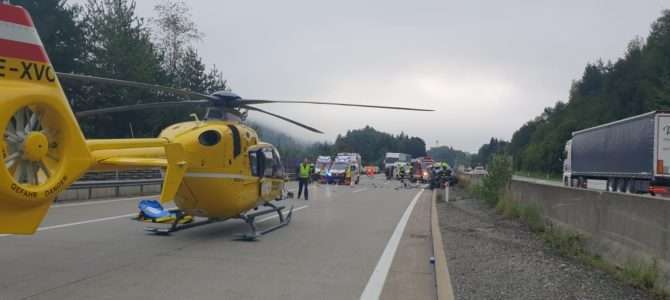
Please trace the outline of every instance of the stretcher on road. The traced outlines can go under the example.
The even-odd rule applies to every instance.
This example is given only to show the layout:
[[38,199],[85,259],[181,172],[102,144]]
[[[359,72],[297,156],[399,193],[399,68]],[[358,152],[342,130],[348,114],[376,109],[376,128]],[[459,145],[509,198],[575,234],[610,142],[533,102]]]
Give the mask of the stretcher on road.
[[[167,223],[174,222],[177,218],[178,214],[178,210],[168,210],[163,207],[158,201],[154,200],[141,200],[138,205],[140,211],[138,215],[137,220],[146,222],[157,223]],[[189,223],[193,221],[193,216],[185,216],[179,219],[179,224],[185,224]]]

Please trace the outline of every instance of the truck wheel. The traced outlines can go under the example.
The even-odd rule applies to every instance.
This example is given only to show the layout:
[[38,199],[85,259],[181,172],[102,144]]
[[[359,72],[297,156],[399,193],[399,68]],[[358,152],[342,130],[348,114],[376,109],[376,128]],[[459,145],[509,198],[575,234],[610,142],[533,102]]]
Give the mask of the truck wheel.
[[615,192],[619,191],[618,190],[619,184],[620,179],[616,178],[613,178],[610,182],[610,184],[608,188],[608,191]]
[[619,179],[618,186],[618,192],[625,193],[627,192],[628,188],[628,186],[629,180],[625,179]]
[[587,183],[585,178],[583,177],[579,177],[578,180],[578,187],[581,188],[587,188]]
[[639,190],[640,184],[638,180],[631,180],[631,182],[629,188],[629,192],[635,194],[640,194],[640,188]]

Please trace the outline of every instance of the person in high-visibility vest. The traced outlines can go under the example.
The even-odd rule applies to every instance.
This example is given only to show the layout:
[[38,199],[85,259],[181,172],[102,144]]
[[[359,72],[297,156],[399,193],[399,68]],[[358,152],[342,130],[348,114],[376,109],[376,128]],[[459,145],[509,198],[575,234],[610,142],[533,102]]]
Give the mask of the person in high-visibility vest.
[[450,167],[447,161],[445,161],[440,164],[442,164],[442,168],[445,170],[450,168]]
[[304,188],[304,199],[308,201],[308,187],[311,168],[307,158],[305,158],[298,168],[298,180],[299,184],[298,195],[298,200],[301,196]]
[[352,174],[353,176],[352,169],[352,165],[350,165],[346,168],[345,179],[345,184],[346,182],[346,178],[350,179],[349,180],[349,185],[353,185],[353,181],[354,181]]

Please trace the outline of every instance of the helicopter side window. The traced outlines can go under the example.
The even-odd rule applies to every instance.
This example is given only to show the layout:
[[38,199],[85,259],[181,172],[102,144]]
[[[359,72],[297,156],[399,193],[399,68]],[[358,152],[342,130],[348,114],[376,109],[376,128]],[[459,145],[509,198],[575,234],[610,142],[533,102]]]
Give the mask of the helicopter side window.
[[273,171],[274,177],[281,178],[283,178],[285,175],[284,169],[279,154],[276,149],[273,149],[273,159],[274,167]]
[[249,152],[249,159],[251,171],[251,175],[254,176],[259,176],[259,166],[258,155],[258,151],[254,151],[256,152]]
[[214,130],[208,130],[201,133],[198,138],[200,144],[204,146],[213,146],[217,144],[218,144],[221,139],[221,136],[219,132]]
[[233,143],[233,157],[237,157],[241,152],[241,143],[240,134],[238,128],[233,125],[228,125],[228,126],[232,133]]
[[263,176],[266,177],[273,177],[275,168],[273,152],[271,148],[266,148],[262,150],[263,155],[262,156],[264,159],[264,169]]

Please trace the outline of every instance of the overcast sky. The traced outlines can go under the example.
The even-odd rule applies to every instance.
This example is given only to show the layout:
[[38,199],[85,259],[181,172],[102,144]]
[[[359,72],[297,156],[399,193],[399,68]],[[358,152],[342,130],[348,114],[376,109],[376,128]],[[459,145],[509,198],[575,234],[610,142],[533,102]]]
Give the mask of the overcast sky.
[[[313,134],[287,123],[252,113],[250,118],[309,140],[332,140],[337,134],[369,124],[380,130],[396,134],[402,131],[423,138],[430,147],[438,143],[474,152],[492,136],[508,140],[517,128],[559,100],[567,100],[570,83],[580,77],[585,65],[601,58],[606,61],[622,56],[629,41],[637,36],[646,37],[651,24],[670,3],[660,0],[626,1],[512,1],[355,1],[349,0],[327,1],[198,1],[188,1],[195,22],[206,37],[195,45],[208,64],[214,64],[223,71],[234,91],[248,98],[319,100],[435,108],[437,112],[406,112],[299,105],[264,105],[268,109],[324,130],[326,135]],[[154,16],[153,7],[158,0],[140,0],[137,5],[139,15],[148,18]]]

